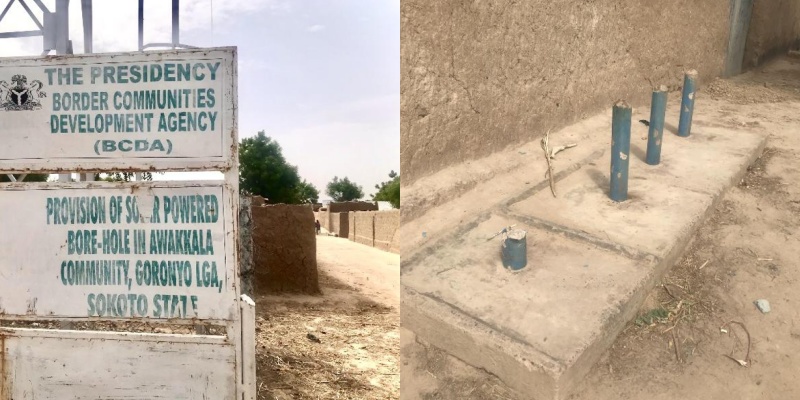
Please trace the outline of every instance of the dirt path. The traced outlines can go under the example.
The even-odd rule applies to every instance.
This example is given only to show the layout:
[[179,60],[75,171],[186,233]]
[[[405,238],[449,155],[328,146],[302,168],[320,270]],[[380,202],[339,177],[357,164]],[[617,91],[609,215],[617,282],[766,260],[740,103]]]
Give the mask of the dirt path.
[[[800,58],[784,58],[759,71],[732,80],[708,83],[698,98],[719,115],[713,124],[747,126],[770,133],[768,148],[743,181],[726,195],[712,216],[699,231],[683,257],[652,292],[640,312],[640,317],[629,325],[586,378],[571,399],[781,399],[800,398],[800,338],[800,228],[800,75]],[[523,395],[513,393],[498,379],[415,340],[413,333],[403,330],[402,334],[402,399],[528,399]],[[768,314],[761,313],[752,302],[758,299],[768,299],[772,309]],[[727,356],[747,361],[746,368]],[[746,329],[729,321],[742,322]],[[751,341],[748,359],[748,331]]]
[[399,255],[383,251],[344,239],[330,236],[318,236],[317,244],[318,248],[318,263],[321,269],[331,276],[356,288],[365,296],[387,307],[397,308],[399,306],[400,286],[399,270],[400,260]]
[[262,296],[257,299],[258,316],[257,321],[259,400],[314,399],[395,399],[399,396],[400,381],[398,363],[399,355],[399,315],[397,308],[399,301],[399,256],[335,237],[318,236],[317,254],[320,273],[321,296],[286,295],[280,296]]

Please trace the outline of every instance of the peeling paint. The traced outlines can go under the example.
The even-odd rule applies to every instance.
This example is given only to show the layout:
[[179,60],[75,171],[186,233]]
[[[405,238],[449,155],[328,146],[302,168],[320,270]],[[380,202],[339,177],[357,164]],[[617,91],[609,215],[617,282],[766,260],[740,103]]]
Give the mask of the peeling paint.
[[[128,112],[113,106],[113,100],[108,100],[108,110],[102,112],[78,108],[79,115],[86,118],[79,124],[77,120],[66,125],[61,125],[59,117],[68,115],[58,111],[31,114],[24,129],[3,130],[10,118],[19,118],[18,112],[0,115],[0,131],[4,136],[4,145],[0,150],[0,171],[11,173],[37,173],[90,172],[111,170],[125,172],[169,170],[199,171],[214,170],[226,171],[235,167],[234,163],[238,137],[236,115],[237,79],[236,48],[222,47],[202,50],[190,50],[12,58],[0,59],[0,80],[7,80],[14,74],[28,74],[47,77],[43,70],[47,68],[83,68],[84,83],[68,86],[77,93],[100,92],[106,94],[121,90],[123,83],[91,83],[88,68],[97,66],[177,62],[219,62],[218,79],[211,80],[208,73],[193,80],[160,81],[156,85],[158,90],[195,90],[211,88],[215,91],[216,102],[206,110],[217,114],[214,128],[189,127],[179,137],[158,130],[161,113],[173,113],[172,109],[151,109],[151,122],[142,124],[142,132],[126,129],[111,139],[90,129],[99,117]],[[100,146],[100,142],[145,141],[157,140],[169,141],[169,151],[133,148],[127,150]],[[54,94],[68,87],[42,77],[45,84],[41,91],[47,94],[37,99],[44,110],[57,110]],[[181,109],[186,112],[206,112],[205,108],[195,104]],[[57,118],[55,129],[51,118]]]
[[16,335],[13,332],[4,328],[0,328],[0,400],[13,400],[11,389],[12,389],[13,381],[11,380],[12,372],[10,365],[11,361],[8,348],[9,344],[7,339]]
[[[242,340],[255,332],[243,332],[243,326],[254,327],[255,321],[253,310],[243,316],[238,249],[242,240],[239,236],[237,53],[235,47],[188,50],[0,59],[0,79],[13,70],[35,71],[47,67],[54,67],[191,60],[221,60],[217,97],[221,125],[213,130],[212,145],[184,141],[184,155],[147,157],[135,152],[100,157],[95,136],[43,133],[48,124],[30,120],[29,130],[9,132],[0,119],[0,132],[11,139],[45,137],[47,147],[28,140],[22,152],[37,153],[34,158],[19,154],[7,142],[5,150],[0,149],[0,170],[10,173],[41,173],[94,172],[108,170],[124,172],[193,171],[217,170],[225,173],[225,182],[158,182],[110,183],[106,182],[36,183],[17,182],[0,184],[3,200],[25,196],[37,190],[48,191],[48,196],[58,196],[58,191],[80,191],[95,193],[118,190],[124,198],[128,192],[139,207],[139,222],[149,223],[157,212],[152,191],[166,189],[191,192],[214,191],[220,203],[209,211],[221,221],[213,234],[215,251],[222,285],[217,293],[205,292],[204,316],[128,317],[86,316],[86,293],[60,293],[52,273],[36,271],[53,254],[42,252],[28,265],[35,270],[22,278],[41,277],[40,285],[23,284],[13,297],[6,296],[0,310],[0,321],[25,321],[27,328],[0,328],[0,400],[60,397],[52,380],[56,374],[70,382],[70,394],[78,394],[76,398],[131,398],[166,388],[165,398],[255,399],[255,380],[245,382],[242,377],[255,372],[255,353],[249,344],[244,349]],[[179,326],[194,333],[159,334],[118,331],[97,332],[90,329],[118,322],[122,324],[141,322],[160,327]],[[206,381],[205,387],[175,382],[169,375],[160,374],[160,370],[172,370],[186,368],[195,378]],[[96,377],[97,370],[114,380],[114,385],[101,389],[93,384],[81,385]],[[130,368],[159,370],[159,377],[144,382],[141,376],[130,374]],[[66,255],[60,230],[49,226],[59,240],[48,239],[54,249]],[[13,276],[0,276],[0,288],[14,283]],[[193,334],[205,330],[195,328],[216,326],[217,330],[207,335]],[[72,331],[73,323],[84,321],[88,330]],[[77,347],[87,358],[78,360],[73,355]],[[28,198],[18,202],[37,209],[38,203],[26,203]],[[24,357],[18,357],[20,347],[27,349]],[[58,92],[58,85],[51,85],[48,92]],[[182,287],[187,294],[198,288]],[[111,361],[104,354],[115,354]],[[55,102],[49,93],[46,101]],[[139,291],[149,295],[148,288]]]
[[7,359],[6,355],[5,334],[3,331],[0,331],[0,400],[8,400],[8,397],[6,393],[7,380],[6,367]]
[[36,306],[38,298],[34,297],[28,301],[27,309],[26,314],[29,315],[36,315]]

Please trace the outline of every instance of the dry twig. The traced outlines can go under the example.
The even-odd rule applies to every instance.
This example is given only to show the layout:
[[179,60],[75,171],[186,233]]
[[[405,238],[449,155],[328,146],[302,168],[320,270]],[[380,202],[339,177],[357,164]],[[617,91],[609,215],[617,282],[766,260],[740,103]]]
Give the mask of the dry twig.
[[553,148],[550,147],[549,142],[549,136],[550,130],[548,130],[546,134],[541,141],[541,146],[545,154],[545,158],[547,163],[547,170],[544,176],[549,177],[551,191],[554,197],[557,197],[555,189],[555,183],[553,173],[553,168],[551,160],[555,158],[555,155],[564,150],[578,146],[574,143],[573,143]]
[[575,147],[578,145],[574,143],[571,144],[569,144],[561,146],[556,147],[552,149],[551,150],[550,157],[551,159],[555,159],[555,155],[564,150]]
[[[736,321],[730,321],[722,326],[721,329],[725,327],[725,326],[729,326],[733,324],[739,325],[745,332],[748,340],[746,356],[743,360],[737,359],[730,355],[724,355],[728,358],[736,362],[741,366],[748,367],[750,363],[751,337],[749,332],[744,324],[740,322]],[[733,349],[731,353],[733,355]]]
[[541,146],[545,154],[545,158],[547,163],[548,168],[546,173],[549,177],[550,188],[552,193],[554,197],[557,197],[555,189],[555,185],[551,160],[551,150],[549,146],[549,136],[550,130],[548,130],[546,134],[541,141]]
[[669,284],[662,284],[662,286],[665,290],[669,296],[676,300],[678,300],[676,296],[674,296],[667,286]]
[[680,363],[684,362],[683,361],[680,355],[679,342],[676,340],[675,333],[674,329],[671,333],[677,360]]

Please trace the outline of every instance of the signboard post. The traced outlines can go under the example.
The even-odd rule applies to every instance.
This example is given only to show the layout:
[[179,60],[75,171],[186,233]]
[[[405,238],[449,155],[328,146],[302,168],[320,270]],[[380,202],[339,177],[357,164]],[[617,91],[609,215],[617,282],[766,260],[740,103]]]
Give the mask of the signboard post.
[[[7,173],[131,171],[223,171],[224,181],[194,182],[140,182],[0,183],[0,314],[0,321],[19,321],[17,327],[0,329],[0,400],[44,398],[72,399],[95,398],[255,399],[255,370],[254,303],[240,292],[238,257],[238,140],[236,122],[236,48],[219,48],[157,52],[0,59],[0,131],[5,146],[0,147],[0,170]],[[64,322],[80,322],[78,330],[47,329]],[[211,334],[194,334],[196,326]]]

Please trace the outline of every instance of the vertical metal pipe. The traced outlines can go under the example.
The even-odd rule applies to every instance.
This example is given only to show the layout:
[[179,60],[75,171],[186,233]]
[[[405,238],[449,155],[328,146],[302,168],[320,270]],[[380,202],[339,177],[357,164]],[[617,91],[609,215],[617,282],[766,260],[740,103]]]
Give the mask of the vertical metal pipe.
[[664,123],[668,93],[666,86],[662,85],[653,91],[651,105],[650,123],[649,128],[647,148],[646,159],[646,163],[650,165],[658,165],[660,162],[661,151],[663,138]]
[[84,53],[89,54],[93,53],[93,19],[92,0],[81,0],[82,8],[82,16],[84,32]]
[[143,23],[144,13],[144,0],[139,0],[138,3],[138,47],[139,51],[143,51],[144,47]]
[[610,189],[609,196],[613,201],[620,202],[627,199],[631,127],[631,119],[632,111],[630,106],[624,101],[620,100],[613,106],[612,121],[612,136]]
[[696,88],[696,82],[698,74],[697,70],[691,70],[686,72],[684,82],[678,131],[678,136],[686,137],[690,136],[692,120],[694,103]]
[[56,18],[56,48],[57,54],[63,55],[64,54],[68,54],[69,42],[69,17],[68,13],[69,7],[69,0],[56,0],[56,10],[55,14]]
[[172,0],[172,44],[175,49],[180,42],[179,16],[179,8],[180,0]]
[[723,76],[728,77],[741,74],[746,42],[752,18],[754,0],[731,0],[730,24],[729,35],[726,58]]
[[504,267],[516,271],[524,268],[527,264],[527,254],[526,231],[520,230],[511,230],[502,241],[501,255],[501,259]]
[[[69,0],[56,0],[56,10],[54,14],[55,18],[55,25],[56,53],[60,55],[69,54],[69,17],[68,13],[69,7]],[[71,173],[63,173],[58,175],[58,182],[67,182],[71,181]],[[66,329],[66,325],[62,324],[62,329]]]

